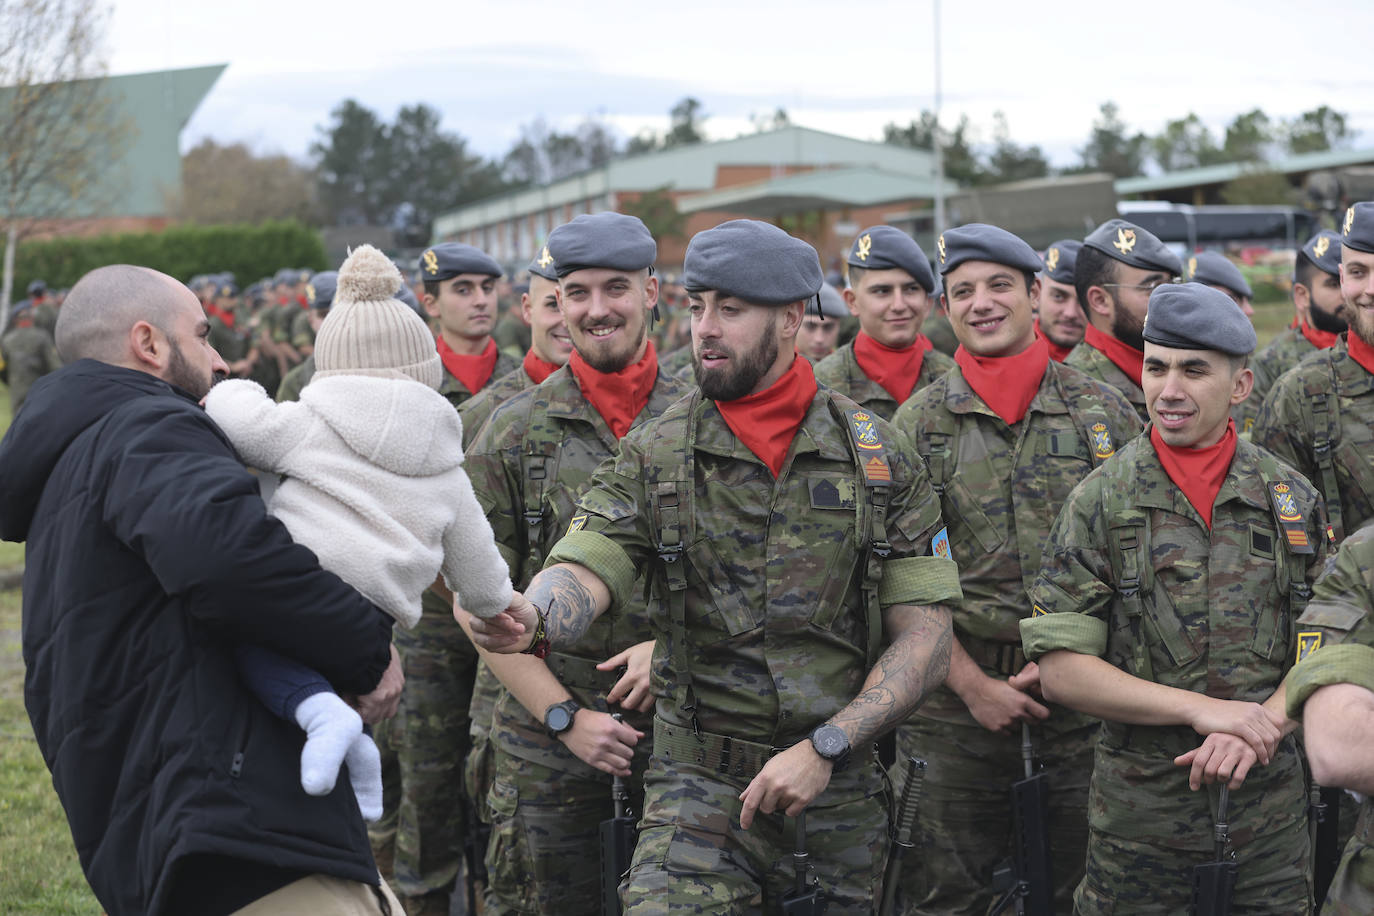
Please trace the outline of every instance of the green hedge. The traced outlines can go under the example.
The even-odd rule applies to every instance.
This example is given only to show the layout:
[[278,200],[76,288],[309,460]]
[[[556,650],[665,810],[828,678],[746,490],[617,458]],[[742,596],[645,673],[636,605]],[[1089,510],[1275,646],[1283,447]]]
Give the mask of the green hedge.
[[41,278],[52,288],[69,287],[91,269],[113,263],[128,263],[152,268],[184,281],[198,274],[232,271],[240,285],[251,283],[282,268],[294,267],[324,270],[329,265],[319,232],[293,221],[270,221],[255,225],[175,226],[161,232],[62,238],[21,243],[16,256],[15,299],[21,298],[30,281]]

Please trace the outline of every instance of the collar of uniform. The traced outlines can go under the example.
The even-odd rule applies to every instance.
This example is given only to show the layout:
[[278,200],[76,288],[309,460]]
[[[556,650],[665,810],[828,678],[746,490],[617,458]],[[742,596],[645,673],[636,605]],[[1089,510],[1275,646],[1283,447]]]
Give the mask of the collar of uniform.
[[[609,434],[609,430],[600,416],[583,395],[570,369],[564,366],[555,371],[538,387],[548,399],[546,415],[562,419],[576,419],[591,423]],[[672,403],[690,390],[687,384],[664,372],[660,368],[646,406],[632,425],[632,429],[638,426],[648,418],[657,417]]]
[[1347,339],[1343,338],[1330,349],[1334,352],[1339,351],[1340,357],[1335,362],[1336,386],[1339,394],[1354,397],[1374,391],[1374,375],[1349,355]]
[[[1133,448],[1137,471],[1136,480],[1157,479],[1164,485],[1137,487],[1134,498],[1138,506],[1161,509],[1176,514],[1201,518],[1182,491],[1170,480],[1150,442],[1150,425],[1122,449]],[[1219,490],[1214,505],[1219,506],[1235,498],[1260,511],[1267,511],[1268,500],[1264,481],[1259,471],[1257,449],[1246,440],[1239,438],[1235,455]]]
[[[956,371],[946,372],[943,377],[947,382],[946,407],[952,414],[979,413],[993,418],[999,416],[972,389],[962,371],[956,365]],[[1057,379],[1060,365],[1051,359],[1040,385],[1027,410],[1026,415],[1033,413],[1052,414],[1068,414],[1068,408],[1062,397],[1058,396]]]
[[[713,401],[703,397],[698,408],[702,412],[698,419],[695,450],[730,458],[763,464],[744,443],[730,430]],[[827,389],[819,388],[797,433],[792,446],[793,457],[809,452],[818,453],[822,459],[834,461],[852,461],[846,442],[837,435],[824,435],[817,440],[818,424],[829,422],[829,413],[826,405]],[[840,428],[840,435],[847,436],[848,432]]]

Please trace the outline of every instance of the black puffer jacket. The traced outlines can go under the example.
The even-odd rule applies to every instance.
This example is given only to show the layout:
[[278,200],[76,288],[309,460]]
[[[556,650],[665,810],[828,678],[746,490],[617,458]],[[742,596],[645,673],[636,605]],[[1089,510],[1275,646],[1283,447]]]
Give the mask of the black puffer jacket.
[[222,434],[188,395],[149,375],[85,360],[40,380],[0,446],[0,538],[27,541],[23,602],[25,700],[34,731],[68,818],[83,868],[100,902],[111,914],[160,913],[179,858],[203,852],[378,884],[365,830],[346,777],[329,797],[309,798],[299,786],[300,731],[267,711],[240,683],[231,650],[239,641],[271,647],[318,669],[342,692],[366,693],[376,686],[389,660],[390,619],[337,577],[321,569],[311,551],[292,542],[284,526],[267,515],[255,484]]

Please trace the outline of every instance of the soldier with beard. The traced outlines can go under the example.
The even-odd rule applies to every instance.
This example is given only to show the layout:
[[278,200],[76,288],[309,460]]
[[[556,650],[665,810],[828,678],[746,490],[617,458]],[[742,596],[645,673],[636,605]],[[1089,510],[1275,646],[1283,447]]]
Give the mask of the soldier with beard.
[[579,640],[596,618],[637,606],[639,569],[652,579],[648,621],[656,641],[651,678],[657,706],[639,841],[621,892],[627,913],[743,912],[760,904],[771,912],[793,884],[791,858],[799,814],[806,813],[805,840],[822,896],[839,912],[873,912],[888,842],[886,801],[872,742],[897,724],[945,678],[950,644],[949,612],[940,604],[960,594],[954,562],[933,554],[944,525],[924,467],[894,428],[815,380],[811,365],[794,350],[802,313],[823,283],[814,248],[769,224],[737,219],[695,235],[685,256],[684,283],[689,292],[698,390],[623,438],[617,456],[594,474],[563,537],[525,593],[531,604],[493,621],[472,621],[475,638],[494,651],[555,650]]
[[1143,355],[1143,326],[1152,290],[1171,282],[1183,272],[1180,260],[1155,235],[1122,219],[1111,219],[1097,228],[1085,239],[1075,265],[1075,284],[1080,305],[1088,319],[1084,340],[1064,362],[1121,391],[1145,423],[1149,419],[1141,383]]
[[1077,255],[1083,244],[1075,240],[1067,239],[1055,242],[1045,252],[1038,302],[1038,315],[1035,326],[1036,333],[1049,344],[1051,359],[1062,363],[1083,340],[1085,329],[1085,319],[1074,284]]
[[1273,385],[1286,372],[1314,353],[1334,346],[1347,328],[1345,305],[1340,283],[1341,239],[1339,234],[1330,230],[1320,230],[1296,253],[1291,291],[1295,312],[1294,325],[1283,331],[1254,355],[1250,364],[1256,381],[1250,399],[1258,412]]

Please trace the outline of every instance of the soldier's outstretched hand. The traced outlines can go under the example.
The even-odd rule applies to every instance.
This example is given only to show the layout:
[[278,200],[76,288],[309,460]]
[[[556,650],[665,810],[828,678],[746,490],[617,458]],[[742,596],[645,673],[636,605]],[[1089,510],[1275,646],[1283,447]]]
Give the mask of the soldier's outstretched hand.
[[804,740],[771,758],[739,796],[743,804],[740,816],[741,827],[747,830],[751,826],[756,811],[767,814],[783,811],[789,817],[796,817],[824,790],[831,776],[833,764],[818,755],[809,739]]
[[1230,734],[1242,739],[1253,749],[1260,763],[1268,765],[1282,735],[1281,724],[1270,711],[1258,703],[1211,698],[1199,694],[1189,724],[1199,734],[1207,736],[1220,732]]
[[1229,789],[1236,790],[1242,785],[1249,771],[1258,759],[1255,749],[1244,740],[1232,734],[1217,732],[1208,736],[1199,747],[1175,758],[1175,765],[1190,766],[1189,787],[1195,791],[1205,784],[1227,782]]
[[490,618],[471,617],[470,623],[472,640],[482,649],[499,654],[516,654],[528,649],[538,626],[538,610],[521,593],[515,592],[511,603],[506,610]]
[[608,693],[606,699],[608,703],[619,704],[622,708],[646,712],[654,707],[654,698],[650,690],[650,670],[655,641],[649,640],[632,646],[597,665],[597,670],[612,671],[621,668],[627,669]]

